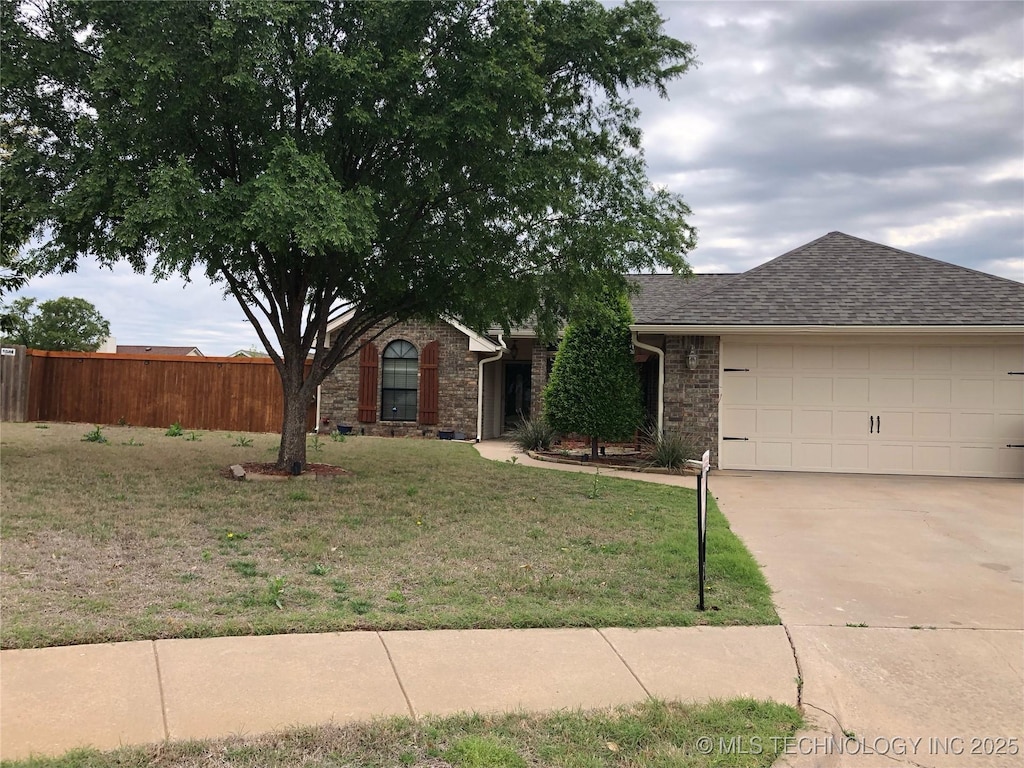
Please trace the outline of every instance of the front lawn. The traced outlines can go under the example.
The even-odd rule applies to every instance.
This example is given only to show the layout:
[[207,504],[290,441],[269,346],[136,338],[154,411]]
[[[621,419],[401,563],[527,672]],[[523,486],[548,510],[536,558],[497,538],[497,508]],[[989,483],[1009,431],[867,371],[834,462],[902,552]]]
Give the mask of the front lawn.
[[235,482],[220,475],[229,464],[273,460],[278,436],[208,432],[169,437],[158,429],[103,427],[106,443],[82,441],[90,424],[4,424],[2,430],[2,573],[2,648],[15,648],[134,639],[368,629],[591,626],[668,626],[778,623],[769,592],[757,566],[713,504],[709,510],[707,612],[698,612],[694,492],[636,481],[531,468],[481,459],[471,445],[440,441],[351,437],[344,442],[310,438],[309,461],[342,465],[354,474],[325,481]]
[[4,762],[4,768],[140,768],[157,764],[163,768],[197,768],[214,765],[226,768],[253,768],[342,766],[436,768],[525,768],[532,765],[602,768],[669,768],[768,768],[779,754],[786,752],[802,719],[796,709],[776,703],[739,700],[696,705],[650,701],[611,710],[547,714],[463,715],[418,720],[395,718],[346,726],[308,728],[280,734],[123,748],[113,752],[79,751],[60,758]]

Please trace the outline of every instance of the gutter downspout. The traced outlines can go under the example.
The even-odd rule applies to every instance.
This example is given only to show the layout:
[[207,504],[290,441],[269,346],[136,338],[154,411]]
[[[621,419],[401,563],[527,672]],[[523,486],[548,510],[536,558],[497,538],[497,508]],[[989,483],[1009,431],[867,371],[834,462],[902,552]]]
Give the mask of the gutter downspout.
[[639,342],[638,337],[638,332],[634,331],[632,335],[633,345],[638,348],[652,352],[658,355],[659,361],[658,396],[657,423],[658,432],[659,436],[664,434],[663,430],[664,412],[664,396],[665,376],[664,353],[661,349]]
[[477,410],[477,427],[476,442],[478,443],[482,440],[483,417],[484,375],[484,364],[500,360],[507,349],[502,337],[503,335],[500,331],[497,336],[498,342],[501,348],[495,356],[487,358],[481,359],[478,364],[478,387]]
[[318,385],[316,392],[316,417],[314,431],[316,434],[320,434],[321,422],[321,385]]

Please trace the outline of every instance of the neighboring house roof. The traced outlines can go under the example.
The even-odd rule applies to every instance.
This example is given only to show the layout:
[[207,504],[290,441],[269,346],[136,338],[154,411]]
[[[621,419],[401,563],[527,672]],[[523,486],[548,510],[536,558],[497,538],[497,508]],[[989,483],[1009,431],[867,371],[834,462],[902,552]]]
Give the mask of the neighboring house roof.
[[269,354],[265,352],[252,349],[239,349],[227,356],[229,357],[238,358],[269,358]]
[[153,346],[131,345],[117,345],[117,354],[124,354],[154,355],[169,356],[204,356],[197,347],[177,346]]
[[1024,326],[1024,284],[921,256],[833,231],[823,237],[739,275],[703,283],[678,284],[675,292],[648,277],[640,281],[646,293],[651,282],[652,298],[641,296],[634,307],[637,325],[728,326],[964,326]]

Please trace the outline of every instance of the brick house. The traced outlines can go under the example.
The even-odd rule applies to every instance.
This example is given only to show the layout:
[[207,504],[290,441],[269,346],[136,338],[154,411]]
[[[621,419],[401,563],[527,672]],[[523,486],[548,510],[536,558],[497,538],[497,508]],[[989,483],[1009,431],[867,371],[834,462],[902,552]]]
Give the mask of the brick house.
[[[682,432],[710,450],[717,468],[1010,477],[1024,477],[1024,285],[834,232],[739,275],[706,274],[684,279],[669,275],[634,275],[639,291],[633,300],[635,348],[649,419],[667,431]],[[527,329],[477,334],[452,319],[435,323],[411,323],[391,328],[324,380],[319,406],[321,416],[367,434],[435,436],[442,432],[483,440],[501,435],[522,416],[537,416],[555,352]]]

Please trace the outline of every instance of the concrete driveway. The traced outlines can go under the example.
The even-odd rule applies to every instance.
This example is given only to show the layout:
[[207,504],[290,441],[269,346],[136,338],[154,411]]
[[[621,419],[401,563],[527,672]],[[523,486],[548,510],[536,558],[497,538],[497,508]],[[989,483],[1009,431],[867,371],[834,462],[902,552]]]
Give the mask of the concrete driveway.
[[734,530],[750,548],[774,590],[779,613],[791,637],[803,681],[802,702],[820,726],[839,738],[814,742],[811,737],[792,746],[802,765],[1016,766],[1024,764],[1024,483],[1017,481],[783,473],[713,473],[709,485]]

